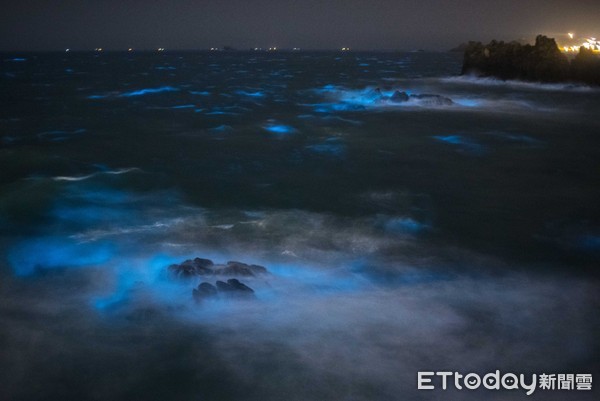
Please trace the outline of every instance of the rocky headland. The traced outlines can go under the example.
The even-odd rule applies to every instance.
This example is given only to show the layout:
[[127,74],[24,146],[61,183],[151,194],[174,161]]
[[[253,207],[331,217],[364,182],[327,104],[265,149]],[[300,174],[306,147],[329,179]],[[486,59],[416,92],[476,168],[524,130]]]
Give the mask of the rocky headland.
[[563,83],[567,82],[580,83],[591,85],[600,85],[600,58],[591,51],[582,47],[577,55],[571,59],[561,52],[555,40],[542,35],[538,35],[534,45],[520,43],[515,41],[506,43],[502,41],[492,41],[486,45],[479,42],[469,42],[465,49],[461,75],[475,75],[481,77],[493,77],[505,80],[520,80],[547,83]]

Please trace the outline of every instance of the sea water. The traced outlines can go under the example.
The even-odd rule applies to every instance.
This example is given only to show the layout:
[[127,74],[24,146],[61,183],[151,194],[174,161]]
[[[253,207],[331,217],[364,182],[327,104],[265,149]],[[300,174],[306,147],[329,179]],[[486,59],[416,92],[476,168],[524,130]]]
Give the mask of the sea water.
[[[434,395],[416,389],[418,370],[444,370],[579,373],[598,372],[598,267],[600,263],[600,89],[568,84],[546,85],[460,77],[461,55],[452,53],[284,52],[78,53],[0,54],[0,363],[0,393],[15,399],[308,400],[428,400]],[[218,263],[234,260],[266,266],[270,274],[241,280],[255,290],[255,300],[215,298],[197,305],[190,294],[202,279],[177,282],[166,273],[167,266],[195,257],[209,258]],[[523,399],[523,392],[484,393],[486,399]],[[453,393],[453,399],[482,399],[482,393]],[[407,93],[409,101],[392,101],[395,91]],[[452,102],[426,101],[418,95],[432,95]],[[567,399],[565,394],[548,392],[544,399]],[[576,393],[579,401],[594,394]]]

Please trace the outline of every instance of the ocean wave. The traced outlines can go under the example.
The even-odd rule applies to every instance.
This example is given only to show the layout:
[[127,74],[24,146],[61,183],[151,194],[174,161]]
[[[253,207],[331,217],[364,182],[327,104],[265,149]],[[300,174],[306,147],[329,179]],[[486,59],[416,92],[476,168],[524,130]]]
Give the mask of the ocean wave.
[[133,172],[137,172],[142,171],[141,169],[136,167],[126,168],[106,171],[102,171],[86,175],[80,176],[58,176],[52,177],[52,180],[57,181],[67,181],[71,182],[82,181],[102,175],[119,175],[128,173]]
[[514,80],[503,80],[496,78],[468,76],[458,76],[454,77],[439,78],[439,81],[443,83],[476,85],[483,86],[496,86],[509,87],[517,89],[521,89],[547,91],[559,91],[582,92],[593,92],[598,91],[598,89],[587,85],[572,83],[548,83],[530,82]]

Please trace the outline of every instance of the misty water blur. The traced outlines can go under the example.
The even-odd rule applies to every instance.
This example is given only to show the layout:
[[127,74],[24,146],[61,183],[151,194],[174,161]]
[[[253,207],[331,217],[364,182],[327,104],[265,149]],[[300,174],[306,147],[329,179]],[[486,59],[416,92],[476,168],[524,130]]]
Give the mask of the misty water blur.
[[[1,365],[0,392],[9,399],[338,400],[427,400],[446,395],[415,390],[418,370],[445,370],[486,373],[497,369],[522,373],[598,373],[600,222],[598,175],[600,165],[598,89],[569,85],[541,85],[457,77],[461,58],[453,54],[409,53],[233,53],[36,54],[2,55],[0,130],[0,323]],[[268,275],[240,279],[255,290],[255,300],[217,298],[194,303],[191,290],[204,279],[172,280],[166,266],[199,256],[223,263],[232,259],[266,266]],[[508,400],[529,398],[522,392],[484,391],[448,393],[454,400]],[[538,400],[593,399],[596,392],[544,392]],[[410,98],[404,103],[391,99],[398,90]]]

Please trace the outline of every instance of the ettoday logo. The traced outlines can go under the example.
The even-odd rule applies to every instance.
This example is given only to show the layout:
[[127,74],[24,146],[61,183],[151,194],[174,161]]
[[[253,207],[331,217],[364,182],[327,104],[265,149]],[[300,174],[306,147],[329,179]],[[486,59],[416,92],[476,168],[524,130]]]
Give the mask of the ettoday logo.
[[507,373],[503,374],[498,370],[481,376],[475,373],[462,374],[457,372],[442,371],[440,372],[418,372],[417,379],[417,386],[419,390],[433,390],[440,388],[446,391],[451,383],[458,390],[475,390],[481,387],[490,390],[521,390],[530,396],[536,389],[549,390],[591,390],[592,382],[592,374],[548,374],[544,373],[540,375],[532,374],[527,377],[523,374]]

